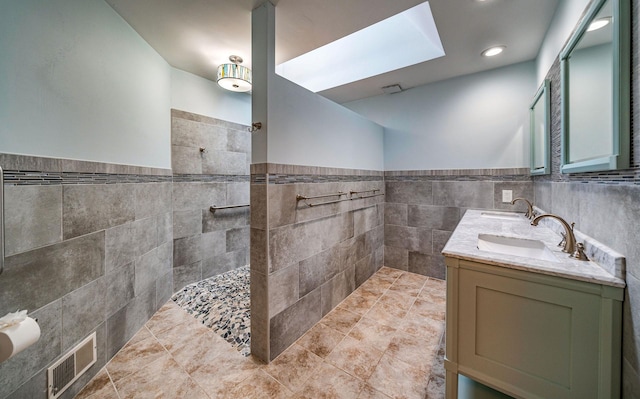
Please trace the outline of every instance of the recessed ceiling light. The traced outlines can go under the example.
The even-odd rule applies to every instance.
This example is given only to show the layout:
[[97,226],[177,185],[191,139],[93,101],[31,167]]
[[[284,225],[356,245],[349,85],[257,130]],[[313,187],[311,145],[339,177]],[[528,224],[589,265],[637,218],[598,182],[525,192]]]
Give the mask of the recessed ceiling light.
[[611,17],[606,17],[595,20],[589,26],[587,30],[588,32],[597,30],[602,28],[607,25],[611,22]]
[[506,46],[502,45],[498,45],[500,46],[494,46],[484,50],[481,54],[482,56],[486,57],[490,57],[495,56],[503,52],[506,48]]

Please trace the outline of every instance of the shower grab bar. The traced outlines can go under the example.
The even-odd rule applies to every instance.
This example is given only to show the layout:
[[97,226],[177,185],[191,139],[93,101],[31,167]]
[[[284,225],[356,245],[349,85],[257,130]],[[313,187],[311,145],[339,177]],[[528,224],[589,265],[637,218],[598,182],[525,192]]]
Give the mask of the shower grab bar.
[[352,198],[342,198],[344,199],[339,199],[335,200],[322,202],[318,203],[309,203],[305,201],[305,205],[309,206],[307,207],[312,207],[321,205],[325,205],[329,204],[338,203],[340,202],[352,200]]
[[[337,203],[345,201],[349,201],[362,199],[371,198],[384,195],[384,193],[379,193],[381,194],[377,194],[366,196],[360,196],[345,198],[317,203],[309,203],[305,201],[305,205],[311,207],[330,204]],[[374,190],[368,190],[368,193],[369,192],[374,191]],[[361,191],[363,192],[367,192],[367,191]]]
[[5,252],[5,242],[4,237],[5,233],[4,210],[4,185],[3,170],[0,166],[0,274],[2,274],[4,268]]
[[383,193],[378,193],[380,194],[376,194],[365,196],[353,197],[349,199],[362,199],[371,198],[379,196],[381,196],[386,195]]
[[233,208],[248,207],[251,205],[249,204],[239,204],[241,205],[236,205],[218,206],[214,205],[209,208],[210,212],[215,213],[216,210],[229,209]]
[[372,192],[376,192],[381,190],[379,189],[372,189],[370,190],[354,191],[350,191],[350,195],[363,193]]
[[327,194],[314,196],[310,196],[296,195],[296,201],[307,200],[313,199],[330,197],[347,195],[347,193],[339,191],[340,192],[338,192],[334,194]]

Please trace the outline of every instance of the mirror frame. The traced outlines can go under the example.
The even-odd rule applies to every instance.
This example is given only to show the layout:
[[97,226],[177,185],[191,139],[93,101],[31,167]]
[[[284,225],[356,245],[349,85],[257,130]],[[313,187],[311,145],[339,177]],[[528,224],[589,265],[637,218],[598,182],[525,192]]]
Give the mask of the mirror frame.
[[573,173],[624,169],[630,167],[630,37],[630,0],[611,0],[613,13],[613,58],[612,129],[612,154],[597,158],[574,162],[570,162],[569,146],[570,140],[569,111],[569,67],[569,58],[571,53],[585,33],[588,27],[607,0],[594,0],[586,14],[560,54],[562,91],[562,122],[561,173]]
[[[529,108],[530,122],[530,175],[545,175],[550,173],[550,152],[551,148],[550,143],[551,109],[550,98],[550,81],[546,78],[544,82],[537,91]],[[536,124],[535,115],[535,108],[541,100],[543,102],[544,112],[544,130],[543,135],[544,167],[536,169],[534,164],[535,158],[535,128]]]

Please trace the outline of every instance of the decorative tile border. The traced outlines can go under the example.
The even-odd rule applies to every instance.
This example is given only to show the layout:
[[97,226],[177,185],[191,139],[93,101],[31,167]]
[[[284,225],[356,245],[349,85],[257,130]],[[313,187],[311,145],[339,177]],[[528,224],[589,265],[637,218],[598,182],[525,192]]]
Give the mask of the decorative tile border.
[[9,170],[4,172],[4,181],[5,185],[59,185],[82,184],[108,184],[137,183],[172,182],[172,176],[143,175],[125,174],[91,173],[61,172],[35,172],[15,171]]
[[528,168],[504,168],[502,169],[458,169],[434,170],[389,171],[385,172],[385,181],[482,181],[531,181]]
[[250,175],[214,175],[192,174],[176,174],[172,176],[174,182],[250,182]]
[[256,174],[285,175],[333,176],[377,176],[381,178],[385,175],[383,171],[357,169],[335,168],[314,166],[265,163],[259,163],[257,164],[252,164],[250,169],[252,175]]

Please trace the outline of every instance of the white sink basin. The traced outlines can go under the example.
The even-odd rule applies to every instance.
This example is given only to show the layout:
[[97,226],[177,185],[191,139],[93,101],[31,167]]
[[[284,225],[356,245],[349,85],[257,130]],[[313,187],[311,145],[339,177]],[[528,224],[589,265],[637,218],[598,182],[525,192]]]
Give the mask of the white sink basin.
[[477,246],[479,250],[484,251],[530,258],[558,262],[553,252],[546,247],[541,241],[510,237],[492,235],[488,234],[479,234]]
[[487,211],[483,211],[485,212],[481,212],[481,217],[499,219],[516,221],[517,220],[522,220],[522,216],[520,214],[511,212],[507,212]]

